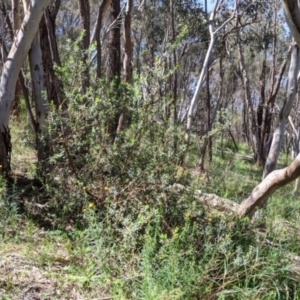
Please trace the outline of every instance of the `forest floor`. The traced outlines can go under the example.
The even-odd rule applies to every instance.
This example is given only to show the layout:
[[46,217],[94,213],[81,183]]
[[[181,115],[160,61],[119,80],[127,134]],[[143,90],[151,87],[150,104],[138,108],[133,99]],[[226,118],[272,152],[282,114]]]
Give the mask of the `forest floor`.
[[[291,273],[291,262],[287,257],[286,253],[300,254],[300,200],[291,196],[292,184],[278,191],[271,197],[259,223],[255,224],[241,222],[237,227],[223,220],[198,214],[194,201],[185,208],[179,203],[177,212],[184,221],[182,226],[173,226],[170,236],[160,231],[157,211],[145,206],[145,220],[151,219],[143,236],[136,235],[135,228],[139,228],[141,219],[125,221],[129,228],[118,229],[118,235],[124,235],[129,244],[112,241],[101,235],[104,231],[94,222],[92,210],[89,228],[80,231],[71,227],[64,230],[47,230],[33,220],[31,216],[21,212],[13,200],[4,197],[0,202],[0,300],[37,300],[56,299],[69,300],[150,299],[205,299],[300,299],[300,284],[297,275]],[[249,151],[246,146],[240,146],[238,154],[229,146],[223,145],[221,153],[218,144],[214,149],[213,163],[209,165],[205,174],[193,174],[192,187],[239,202],[245,198],[260,180],[261,170],[251,162]],[[18,132],[13,135],[13,144],[19,143],[13,152],[12,161],[13,175],[33,178],[35,170],[35,154],[30,145],[22,142],[22,133]],[[282,155],[280,163],[284,165],[288,163],[289,157]],[[133,251],[137,247],[141,250]]]
[[62,238],[62,235],[56,235],[38,228],[29,222],[24,223],[14,229],[6,228],[5,238],[0,243],[0,299],[5,299],[18,300],[23,299],[29,300],[64,299],[69,300],[92,299],[111,299],[107,294],[103,286],[91,289],[85,287],[85,279],[83,274],[76,270],[80,267],[81,262],[79,257],[71,250],[71,246],[67,238]]

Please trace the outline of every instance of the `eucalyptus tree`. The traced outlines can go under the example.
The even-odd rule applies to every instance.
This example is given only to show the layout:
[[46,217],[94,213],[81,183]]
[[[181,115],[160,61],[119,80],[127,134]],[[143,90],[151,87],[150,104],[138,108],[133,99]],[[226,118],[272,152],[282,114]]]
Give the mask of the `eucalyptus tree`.
[[300,25],[300,5],[299,1],[287,0],[282,0],[285,16],[293,37],[296,43],[293,47],[288,80],[288,87],[285,101],[280,113],[277,126],[275,127],[273,135],[273,140],[264,171],[264,179],[241,204],[238,211],[239,216],[243,216],[252,215],[258,207],[262,206],[273,192],[282,186],[296,179],[300,176],[300,155],[299,152],[292,164],[286,168],[281,170],[273,170],[275,169],[281,145],[287,119],[291,110],[297,90],[297,78],[299,71],[299,67]]
[[[125,53],[123,62],[124,78],[124,82],[129,85],[132,83],[133,70],[132,69],[132,61],[133,53],[132,49],[131,28],[131,13],[133,5],[133,0],[127,0],[126,2],[126,6],[124,20],[124,51]],[[118,122],[117,133],[118,134],[120,133],[126,121],[127,113],[128,97],[127,97],[126,101],[121,110]]]
[[217,12],[221,7],[222,1],[216,0],[214,4],[214,8],[210,15],[208,22],[209,29],[210,35],[210,43],[206,53],[204,62],[201,71],[197,84],[195,91],[190,103],[188,111],[186,129],[185,140],[187,144],[189,142],[191,127],[192,129],[193,118],[196,107],[199,100],[199,96],[205,76],[207,73],[207,69],[209,68],[210,58],[215,44],[216,36],[221,29],[235,17],[236,11],[236,4],[234,1],[234,8],[232,9],[232,13],[230,17],[220,25],[214,28],[214,24]]
[[9,122],[10,116],[15,93],[15,88],[19,73],[29,51],[33,40],[39,28],[39,22],[45,9],[50,2],[50,0],[32,0],[28,9],[25,14],[21,27],[15,38],[2,71],[0,83],[0,119],[1,125],[0,132],[1,130],[0,139],[0,163],[4,172],[8,172],[10,168],[11,140],[10,141]]
[[88,50],[90,43],[90,22],[91,24],[90,17],[90,5],[89,0],[78,0],[79,6],[80,15],[81,23],[81,28],[83,31],[83,35],[81,43],[81,48],[83,53],[82,58],[82,62],[85,67],[82,76],[83,76],[82,81],[82,87],[84,92],[90,85],[90,80],[88,60]]
[[45,76],[45,83],[47,94],[48,101],[52,101],[58,109],[62,104],[66,108],[67,104],[64,100],[63,93],[63,86],[61,81],[58,77],[55,71],[55,65],[59,67],[63,66],[62,65],[55,31],[56,31],[56,21],[59,10],[61,6],[61,0],[56,0],[47,7],[40,23],[40,33],[42,56],[43,65]]
[[288,117],[292,108],[297,91],[297,87],[298,75],[300,68],[300,55],[299,51],[300,43],[300,4],[298,1],[282,0],[282,3],[287,23],[290,29],[292,35],[296,43],[293,47],[292,56],[288,80],[288,84],[286,98],[282,108],[280,112],[276,127],[274,129],[272,142],[271,146],[266,162],[263,173],[263,178],[264,178],[273,171],[276,167],[277,162],[281,148],[284,133]]

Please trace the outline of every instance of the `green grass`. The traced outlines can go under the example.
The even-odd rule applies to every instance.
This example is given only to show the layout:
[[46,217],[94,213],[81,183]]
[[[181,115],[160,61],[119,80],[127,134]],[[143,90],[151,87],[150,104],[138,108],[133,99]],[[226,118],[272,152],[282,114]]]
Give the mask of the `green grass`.
[[[106,202],[105,213],[100,212],[89,206],[88,198],[83,213],[86,226],[77,227],[73,222],[61,229],[44,229],[34,215],[20,209],[19,191],[17,185],[8,195],[3,181],[0,202],[0,299],[20,299],[30,294],[51,299],[199,299],[300,299],[299,273],[291,272],[294,262],[290,256],[299,254],[300,214],[300,203],[291,196],[292,185],[279,189],[270,199],[259,221],[252,223],[248,220],[228,220],[224,218],[206,216],[203,208],[192,196],[189,192],[175,193],[163,191],[156,194],[158,198],[151,205],[137,199],[119,205],[112,200]],[[234,152],[229,146],[221,154],[220,143],[215,144],[212,164],[207,164],[207,176],[191,175],[191,186],[198,189],[240,202],[246,197],[260,180],[262,171],[249,158],[249,150],[244,144],[239,144],[239,152]],[[18,148],[15,153],[29,157],[33,154],[25,144],[26,149]],[[26,196],[29,203],[33,203],[38,195],[34,193]],[[19,134],[17,130],[14,134],[16,141]]]

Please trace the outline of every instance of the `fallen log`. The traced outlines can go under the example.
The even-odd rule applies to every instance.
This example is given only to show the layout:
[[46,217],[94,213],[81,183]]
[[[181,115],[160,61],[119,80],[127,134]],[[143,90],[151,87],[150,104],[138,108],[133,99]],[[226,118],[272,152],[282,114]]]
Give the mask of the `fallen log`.
[[[260,208],[269,198],[276,190],[297,179],[300,175],[300,152],[293,162],[287,167],[283,169],[273,171],[258,185],[254,188],[250,195],[239,204],[231,200],[222,198],[214,194],[209,194],[203,193],[199,190],[194,190],[194,197],[198,199],[203,205],[208,210],[218,211],[226,214],[230,216],[249,217],[251,218],[256,210]],[[185,186],[178,184],[174,184],[172,187],[173,190],[182,190],[187,189]]]

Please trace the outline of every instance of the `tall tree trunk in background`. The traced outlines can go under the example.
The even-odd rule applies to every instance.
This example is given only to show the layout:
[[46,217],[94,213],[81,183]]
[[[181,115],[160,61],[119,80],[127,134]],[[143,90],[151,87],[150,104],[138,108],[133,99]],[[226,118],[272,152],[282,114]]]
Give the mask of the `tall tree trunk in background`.
[[[207,129],[205,134],[206,136],[200,152],[200,158],[198,162],[198,166],[199,170],[204,171],[205,156],[207,147],[209,147],[209,151],[211,154],[211,151],[212,141],[210,136],[207,136],[209,133],[211,129],[211,123],[210,116],[211,112],[210,97],[210,87],[209,83],[210,79],[209,73],[210,71],[211,70],[207,69],[206,74],[206,99],[207,119]],[[205,0],[205,13],[207,19],[207,0]],[[209,43],[207,43],[207,47],[206,51],[208,51],[209,45]]]
[[[177,60],[177,54],[176,49],[177,48],[173,47],[172,56],[172,63],[173,73],[171,77],[172,81],[172,98],[173,114],[173,123],[176,124],[177,122],[177,107],[178,81]],[[172,0],[170,0],[171,23],[171,40],[173,44],[176,42],[176,37],[175,18],[175,8],[174,8],[176,1]]]
[[64,110],[67,106],[67,103],[62,101],[64,101],[63,94],[63,87],[62,83],[57,76],[53,66],[61,66],[61,64],[55,32],[55,24],[56,18],[59,8],[61,4],[61,0],[56,0],[54,5],[48,7],[45,11],[42,19],[40,25],[40,41],[41,45],[43,66],[45,74],[45,84],[47,92],[47,96],[49,101],[53,101],[54,105],[58,108],[62,105]]
[[84,92],[89,86],[90,84],[89,68],[88,63],[88,50],[90,43],[90,9],[89,0],[79,0],[80,15],[81,21],[81,27],[84,32],[82,40],[82,44],[81,48],[83,52],[82,63],[84,67],[82,82],[82,87]]
[[[284,72],[286,67],[287,59],[285,59],[282,63],[279,71],[277,76],[276,83],[271,85],[269,94],[268,99],[263,111],[262,127],[261,132],[262,137],[261,138],[261,142],[264,144],[261,147],[265,158],[268,154],[269,150],[268,151],[271,141],[271,126],[274,106],[277,94],[279,90]],[[288,52],[289,53],[291,49],[291,46]],[[273,69],[272,72],[274,71],[275,73],[275,69]]]
[[234,18],[236,9],[234,8],[232,16],[227,20],[219,27],[214,31],[213,25],[216,13],[220,4],[219,1],[216,1],[212,12],[209,18],[209,23],[210,41],[209,45],[201,71],[197,84],[197,86],[193,96],[188,110],[186,130],[185,137],[185,143],[189,144],[190,133],[192,126],[194,114],[196,110],[197,104],[202,86],[204,81],[205,76],[209,67],[210,59],[214,46],[216,38],[216,34],[229,22]]
[[[133,0],[127,0],[125,13],[124,26],[124,42],[125,54],[123,62],[124,74],[124,82],[128,84],[131,84],[132,80],[132,50],[131,29],[131,12],[133,4]],[[126,124],[127,109],[126,104],[127,106],[128,99],[127,98],[125,104],[124,102],[124,107],[121,108],[121,113],[119,117],[118,124],[117,133],[118,135],[121,131],[124,125],[125,122]]]
[[[32,43],[29,53],[29,62],[31,78],[32,86],[32,97],[34,101],[35,107],[35,123],[36,143],[37,155],[39,164],[38,168],[38,172],[41,176],[46,169],[46,161],[49,156],[49,146],[47,141],[42,141],[42,134],[45,130],[46,126],[47,110],[47,99],[45,99],[45,94],[44,71],[43,66],[41,49],[40,42],[40,33],[38,29]],[[29,0],[25,0],[27,1],[23,1],[24,5],[24,11],[26,12],[30,10],[32,4]]]
[[33,40],[38,30],[40,20],[44,10],[51,0],[33,0],[31,7],[26,13],[20,29],[17,34],[13,43],[6,62],[3,69],[0,82],[0,121],[1,125],[0,130],[1,131],[0,138],[0,163],[5,174],[10,171],[10,164],[11,144],[9,130],[9,123],[10,115],[15,94],[15,90],[16,84],[20,70],[27,56]]
[[299,47],[295,44],[292,53],[289,72],[288,77],[288,85],[286,98],[282,108],[279,115],[279,119],[277,124],[274,130],[272,142],[271,146],[266,162],[263,173],[263,179],[274,170],[275,170],[280,151],[285,130],[286,122],[292,108],[297,91],[297,77],[299,72],[300,66],[300,56]]
[[239,58],[239,62],[241,73],[242,80],[243,84],[245,101],[247,109],[247,113],[249,126],[249,132],[254,155],[255,155],[256,161],[258,163],[263,166],[263,161],[261,156],[260,153],[260,148],[258,135],[257,124],[255,116],[251,97],[250,84],[248,75],[247,70],[245,65],[243,49],[242,48],[241,41],[238,41],[237,45],[238,47]]
[[108,64],[106,76],[107,76],[107,82],[111,82],[112,80],[116,80],[116,82],[120,82],[121,62],[121,54],[120,31],[121,27],[120,18],[120,0],[111,0],[110,7],[110,13],[109,20],[111,24],[114,23],[114,24],[110,30],[109,35],[109,39],[108,60]]
[[102,54],[101,37],[100,35],[102,26],[102,22],[106,12],[108,10],[109,6],[111,0],[102,0],[101,4],[100,4],[98,13],[97,17],[97,21],[95,27],[94,33],[91,39],[91,44],[95,39],[96,43],[96,47],[97,55],[96,53],[97,64],[96,73],[97,79],[100,79],[102,75],[102,69],[101,71],[102,65]]
[[[120,12],[120,0],[111,0],[110,7],[110,14],[109,19],[111,24],[114,23],[109,33],[108,65],[107,67],[106,78],[108,83],[113,83],[116,94],[117,99],[118,97],[120,80],[121,66],[121,52],[120,31],[121,27]],[[108,131],[112,139],[114,141],[117,133],[118,124],[120,113],[120,111],[117,111],[110,121],[108,125]]]
[[[20,5],[19,0],[12,0],[12,11],[13,27],[14,35],[16,35],[21,26],[20,13]],[[17,80],[16,86],[15,97],[13,107],[13,114],[18,118],[19,118],[20,112],[20,101],[21,89],[21,85],[19,80]]]
[[264,147],[264,135],[262,131],[263,127],[263,119],[264,111],[266,108],[265,85],[266,87],[266,67],[267,67],[266,63],[268,47],[268,43],[265,43],[261,70],[259,81],[260,97],[260,101],[257,110],[257,127],[259,143],[259,149],[262,165],[263,166],[265,162]]
[[209,133],[211,129],[211,120],[210,116],[211,112],[210,100],[210,91],[209,82],[210,78],[209,73],[209,69],[207,70],[206,81],[206,102],[207,116],[206,120],[207,124],[204,142],[202,148],[200,152],[200,158],[198,162],[198,166],[199,170],[204,171],[204,168],[205,158],[207,147],[209,150],[210,158],[211,156],[211,145],[212,141],[211,140],[211,136],[209,136]]

